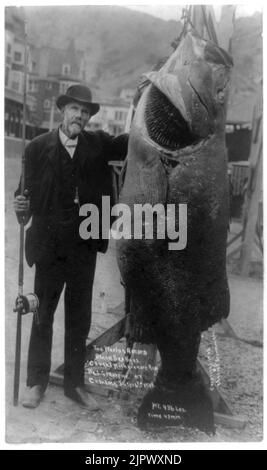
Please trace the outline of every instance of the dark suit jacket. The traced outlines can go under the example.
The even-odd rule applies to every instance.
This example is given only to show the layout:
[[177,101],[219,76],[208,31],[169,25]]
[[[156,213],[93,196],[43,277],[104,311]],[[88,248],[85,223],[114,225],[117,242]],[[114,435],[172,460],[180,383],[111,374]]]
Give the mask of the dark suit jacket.
[[[43,134],[32,140],[25,149],[25,188],[29,193],[32,220],[31,227],[27,230],[25,251],[27,263],[31,266],[37,262],[41,262],[48,259],[53,247],[55,235],[55,222],[57,218],[59,209],[59,197],[61,181],[59,150],[59,141],[58,130]],[[117,160],[125,158],[127,151],[128,135],[122,135],[116,138],[102,131],[88,132],[83,131],[78,138],[79,164],[79,170],[81,177],[81,181],[79,189],[79,197],[80,205],[87,203],[94,203],[99,209],[101,221],[101,213],[102,195],[109,195],[113,201],[111,169],[108,164],[108,160]],[[103,252],[107,251],[108,241],[102,239],[88,242],[95,243],[96,249]],[[20,186],[14,195],[20,194]]]

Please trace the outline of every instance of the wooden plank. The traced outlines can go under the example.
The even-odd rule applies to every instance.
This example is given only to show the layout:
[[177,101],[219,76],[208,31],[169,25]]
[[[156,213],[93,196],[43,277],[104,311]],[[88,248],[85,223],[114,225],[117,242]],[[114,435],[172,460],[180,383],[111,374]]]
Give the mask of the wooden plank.
[[251,170],[251,177],[248,186],[247,195],[248,199],[247,208],[247,214],[245,232],[244,238],[241,249],[240,264],[240,272],[242,276],[248,276],[250,268],[251,255],[258,217],[259,204],[262,187],[263,158],[262,157],[262,135],[263,131],[262,126],[262,114],[260,114],[259,108],[261,104],[262,97],[260,92],[258,98],[259,103],[254,107],[254,115],[252,129],[253,136],[249,159]]
[[[126,315],[120,320],[110,328],[86,346],[86,361],[90,360],[94,360],[95,356],[95,347],[99,347],[99,348],[112,345],[121,339],[124,335],[125,328],[126,322],[129,318],[130,314]],[[61,364],[55,371],[55,373],[63,375],[64,371],[64,364]]]
[[110,166],[118,167],[122,167],[124,165],[124,161],[119,160],[115,160],[113,161],[109,161],[108,164]]
[[235,339],[239,339],[238,335],[236,334],[234,330],[231,326],[227,319],[222,318],[220,322],[219,322],[221,326],[222,326],[224,330],[226,335]]
[[95,350],[96,347],[100,348],[104,348],[106,346],[111,346],[118,341],[124,336],[125,326],[130,314],[126,315],[114,325],[97,338],[87,345],[86,350],[86,361],[94,359],[96,353]]
[[[210,393],[214,408],[215,412],[216,412],[231,416],[233,415],[231,410],[228,404],[221,391],[219,391],[215,386],[214,390],[210,391]],[[197,359],[197,366],[202,375],[207,388],[209,387],[210,380],[209,375],[204,365],[201,360]]]
[[113,308],[108,308],[108,313],[110,313],[118,315],[124,315],[124,307],[125,303],[124,301],[120,303],[120,304]]
[[242,230],[231,238],[227,243],[227,248],[228,250],[229,246],[239,238],[241,237],[242,238],[244,232],[243,228]]
[[227,415],[216,412],[214,414],[214,420],[215,424],[218,424],[226,427],[240,429],[244,429],[247,423],[247,419],[245,417],[238,415]]
[[[99,386],[85,383],[85,389],[90,393],[94,393],[103,396],[107,397],[112,394],[112,390],[109,389],[102,386]],[[49,382],[50,383],[54,385],[62,386],[63,388],[63,375],[60,374],[55,372],[51,372],[53,373],[50,373]]]
[[228,253],[226,257],[227,258],[227,262],[228,261],[241,250],[241,245],[240,245],[234,249],[229,253]]
[[[240,267],[240,271],[242,276],[248,276],[250,267],[251,255],[255,234],[258,215],[258,208],[261,189],[262,171],[262,156],[260,156],[260,161],[257,168],[256,185],[255,191],[253,193],[249,206],[244,240],[241,248]],[[262,152],[262,149],[259,151]]]
[[[250,345],[254,347],[263,348],[263,342],[259,340],[251,340],[237,336],[236,337],[232,336],[231,336],[232,338],[240,342],[243,342]],[[217,332],[217,335],[220,336],[228,336],[227,333],[225,333]]]

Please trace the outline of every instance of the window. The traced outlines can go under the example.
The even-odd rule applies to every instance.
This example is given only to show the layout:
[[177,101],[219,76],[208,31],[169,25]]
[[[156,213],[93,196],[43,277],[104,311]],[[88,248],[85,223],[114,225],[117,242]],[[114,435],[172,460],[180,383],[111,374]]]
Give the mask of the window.
[[119,111],[115,111],[115,120],[119,120],[120,111],[119,113]]
[[29,83],[29,92],[37,92],[38,90],[38,83],[34,80],[30,80]]
[[23,86],[23,74],[20,74],[22,73],[16,71],[12,71],[11,78],[10,76],[11,84],[11,88],[16,91],[21,92],[22,92]]
[[59,90],[60,94],[64,94],[69,86],[76,84],[80,83],[79,82],[65,81],[61,81],[60,84]]
[[45,99],[44,102],[43,106],[45,107],[43,108],[47,110],[51,108],[51,100],[49,99]]
[[111,128],[110,133],[116,136],[121,134],[122,133],[122,129],[121,127],[116,125],[113,125],[109,127]]
[[31,97],[31,99],[28,106],[30,111],[33,112],[37,110],[37,99],[35,97]]
[[52,83],[51,82],[47,82],[46,84],[46,88],[47,90],[51,90],[52,88]]
[[15,62],[21,62],[22,60],[22,53],[20,52],[15,51],[14,58]]
[[19,82],[12,81],[11,88],[16,91],[19,91]]
[[11,52],[11,45],[9,42],[7,45],[7,53],[10,54]]
[[5,67],[5,86],[8,86],[9,82],[9,74],[10,70],[9,67]]
[[65,93],[68,87],[68,83],[66,82],[60,82],[60,93],[63,94]]
[[115,111],[115,120],[118,121],[124,121],[126,118],[126,113],[122,111]]
[[65,76],[68,76],[70,73],[70,64],[63,64],[62,70],[62,74]]

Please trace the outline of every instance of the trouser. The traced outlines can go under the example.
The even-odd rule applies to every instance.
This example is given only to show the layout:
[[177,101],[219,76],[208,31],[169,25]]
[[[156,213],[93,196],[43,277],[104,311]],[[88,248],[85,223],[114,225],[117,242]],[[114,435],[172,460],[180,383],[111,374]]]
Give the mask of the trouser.
[[37,322],[34,316],[33,321],[29,347],[27,377],[27,386],[42,385],[45,389],[48,383],[51,364],[51,356],[54,314],[56,310],[60,296],[65,285],[64,301],[65,313],[64,369],[64,390],[84,385],[84,367],[86,348],[86,339],[89,332],[91,321],[91,312],[92,294],[97,252],[85,245],[81,245],[67,255],[56,259],[48,265],[42,264],[36,264],[35,285],[35,292],[40,302]]

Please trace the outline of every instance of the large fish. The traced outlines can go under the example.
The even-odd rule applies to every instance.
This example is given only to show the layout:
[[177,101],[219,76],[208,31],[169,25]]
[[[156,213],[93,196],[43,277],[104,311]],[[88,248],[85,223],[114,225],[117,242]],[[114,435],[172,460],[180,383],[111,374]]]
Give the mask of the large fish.
[[[138,421],[143,427],[147,422],[168,423],[162,417],[152,412],[156,402],[162,411],[167,401],[181,411],[175,422],[196,426],[207,431],[213,431],[213,412],[210,398],[196,370],[196,362],[200,341],[201,332],[229,314],[229,292],[226,271],[226,243],[229,218],[227,163],[225,144],[225,124],[227,100],[232,59],[224,50],[189,31],[181,40],[177,48],[160,69],[146,74],[149,84],[145,89],[139,101],[131,128],[129,140],[126,175],[119,202],[129,205],[133,216],[135,204],[163,204],[166,209],[165,214],[167,219],[167,204],[175,204],[175,229],[187,234],[187,242],[182,249],[170,249],[168,236],[163,239],[157,239],[155,225],[152,239],[143,238],[138,240],[134,238],[134,217],[132,217],[131,238],[117,241],[117,255],[122,277],[131,296],[131,311],[142,326],[143,336],[136,339],[146,342],[156,342],[161,356],[161,366],[153,390],[146,395],[139,410]],[[187,204],[187,227],[179,225],[179,204]]]

